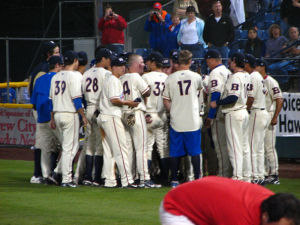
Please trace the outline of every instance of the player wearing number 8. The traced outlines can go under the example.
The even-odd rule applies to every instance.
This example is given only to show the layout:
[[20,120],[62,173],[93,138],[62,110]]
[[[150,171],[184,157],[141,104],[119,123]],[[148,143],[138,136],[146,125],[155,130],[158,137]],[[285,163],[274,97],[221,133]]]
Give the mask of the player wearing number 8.
[[177,174],[179,163],[179,158],[187,154],[191,156],[195,179],[199,178],[200,174],[201,132],[200,133],[201,123],[201,119],[199,116],[199,109],[198,90],[202,90],[202,81],[201,76],[189,70],[191,64],[192,56],[191,52],[184,50],[179,53],[179,64],[178,71],[170,75],[165,82],[165,89],[163,93],[163,101],[166,108],[170,113],[171,118],[170,123],[170,164],[172,180],[171,181],[171,186],[175,188],[178,184]]
[[53,128],[57,127],[61,138],[62,150],[61,158],[59,164],[55,169],[55,173],[62,173],[62,186],[67,187],[77,187],[72,182],[72,162],[78,150],[79,144],[79,117],[77,111],[81,116],[84,124],[86,127],[87,120],[83,111],[81,97],[82,97],[81,86],[81,82],[82,76],[77,72],[75,72],[78,66],[78,57],[76,52],[72,51],[69,51],[64,54],[64,60],[65,68],[54,76],[51,81],[50,96],[53,106],[53,111],[51,114],[51,127]]

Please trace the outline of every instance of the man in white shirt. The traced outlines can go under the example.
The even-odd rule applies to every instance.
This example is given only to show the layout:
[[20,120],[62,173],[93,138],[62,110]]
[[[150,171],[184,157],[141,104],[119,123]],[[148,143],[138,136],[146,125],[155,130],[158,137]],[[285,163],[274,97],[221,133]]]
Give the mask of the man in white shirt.
[[79,147],[79,113],[81,116],[85,127],[88,122],[85,116],[82,105],[82,99],[81,83],[82,75],[75,71],[78,66],[78,57],[76,52],[72,51],[69,51],[64,54],[64,69],[55,75],[51,80],[50,97],[52,99],[53,111],[51,114],[51,128],[57,128],[61,138],[62,152],[60,161],[61,161],[55,169],[55,173],[62,173],[62,180],[61,187],[77,187],[72,181],[72,164]]
[[248,88],[247,110],[250,114],[249,119],[249,139],[250,151],[252,170],[252,182],[263,185],[264,183],[264,161],[265,157],[264,152],[264,139],[265,131],[267,127],[267,121],[268,115],[265,109],[266,102],[265,98],[267,93],[267,90],[264,85],[264,81],[260,73],[255,70],[255,57],[249,54],[245,54],[245,69],[250,75],[250,84]]
[[180,157],[187,155],[187,154],[191,156],[195,179],[200,178],[200,173],[201,133],[200,129],[201,125],[201,119],[199,116],[199,107],[198,92],[202,87],[202,80],[200,75],[189,70],[192,60],[192,53],[187,50],[182,50],[179,55],[179,64],[178,71],[170,75],[165,82],[165,89],[163,93],[163,101],[165,106],[171,117],[170,124],[170,154],[171,182],[171,186],[174,188],[179,185],[177,175]]

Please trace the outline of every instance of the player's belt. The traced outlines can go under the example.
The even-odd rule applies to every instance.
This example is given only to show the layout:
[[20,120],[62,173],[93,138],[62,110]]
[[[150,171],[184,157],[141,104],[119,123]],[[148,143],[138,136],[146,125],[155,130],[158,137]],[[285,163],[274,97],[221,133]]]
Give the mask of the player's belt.
[[253,108],[255,109],[250,109],[253,110],[265,110],[265,108]]

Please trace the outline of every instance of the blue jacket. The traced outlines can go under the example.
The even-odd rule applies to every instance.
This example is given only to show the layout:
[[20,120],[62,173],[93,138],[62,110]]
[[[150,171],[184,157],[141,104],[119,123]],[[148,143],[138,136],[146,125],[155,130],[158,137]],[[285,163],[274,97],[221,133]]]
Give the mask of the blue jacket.
[[41,123],[48,122],[51,120],[52,102],[50,98],[49,97],[51,83],[52,77],[57,73],[53,72],[49,72],[49,73],[43,75],[36,80],[31,98],[31,103],[35,105],[37,112],[38,117],[37,122]]
[[[205,24],[203,20],[196,17],[196,25],[198,38],[198,42],[203,45],[204,48],[208,47],[207,46],[203,38],[203,34],[204,26]],[[182,34],[182,29],[188,21],[187,18],[181,21],[181,26],[177,37],[177,41],[180,42],[181,42]]]
[[165,42],[166,36],[166,31],[164,28],[166,24],[168,26],[172,24],[171,20],[171,16],[168,14],[166,14],[165,19],[165,23],[156,22],[152,20],[150,22],[148,18],[147,19],[144,26],[144,30],[150,32],[149,44],[152,49],[157,50],[163,51],[163,47]]
[[173,25],[172,30],[170,30],[170,26],[172,25],[165,25],[165,29],[167,34],[166,35],[165,43],[163,47],[163,51],[164,57],[170,58],[169,57],[169,55],[172,50],[177,49],[179,48],[177,40],[177,36],[180,28],[180,22],[178,25],[174,27]]
[[16,100],[16,92],[14,88],[9,88],[9,102],[7,102],[7,89],[5,88],[1,88],[0,91],[0,103],[13,103],[13,100]]

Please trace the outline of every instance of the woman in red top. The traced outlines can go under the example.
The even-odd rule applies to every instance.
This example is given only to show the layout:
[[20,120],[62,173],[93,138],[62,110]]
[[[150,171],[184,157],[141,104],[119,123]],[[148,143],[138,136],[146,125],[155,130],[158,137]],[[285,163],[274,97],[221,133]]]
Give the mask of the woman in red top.
[[121,16],[113,12],[112,7],[108,4],[105,8],[105,13],[104,17],[101,18],[98,23],[98,28],[102,33],[101,44],[105,47],[119,54],[123,52],[124,50],[124,30],[127,26],[125,19]]

